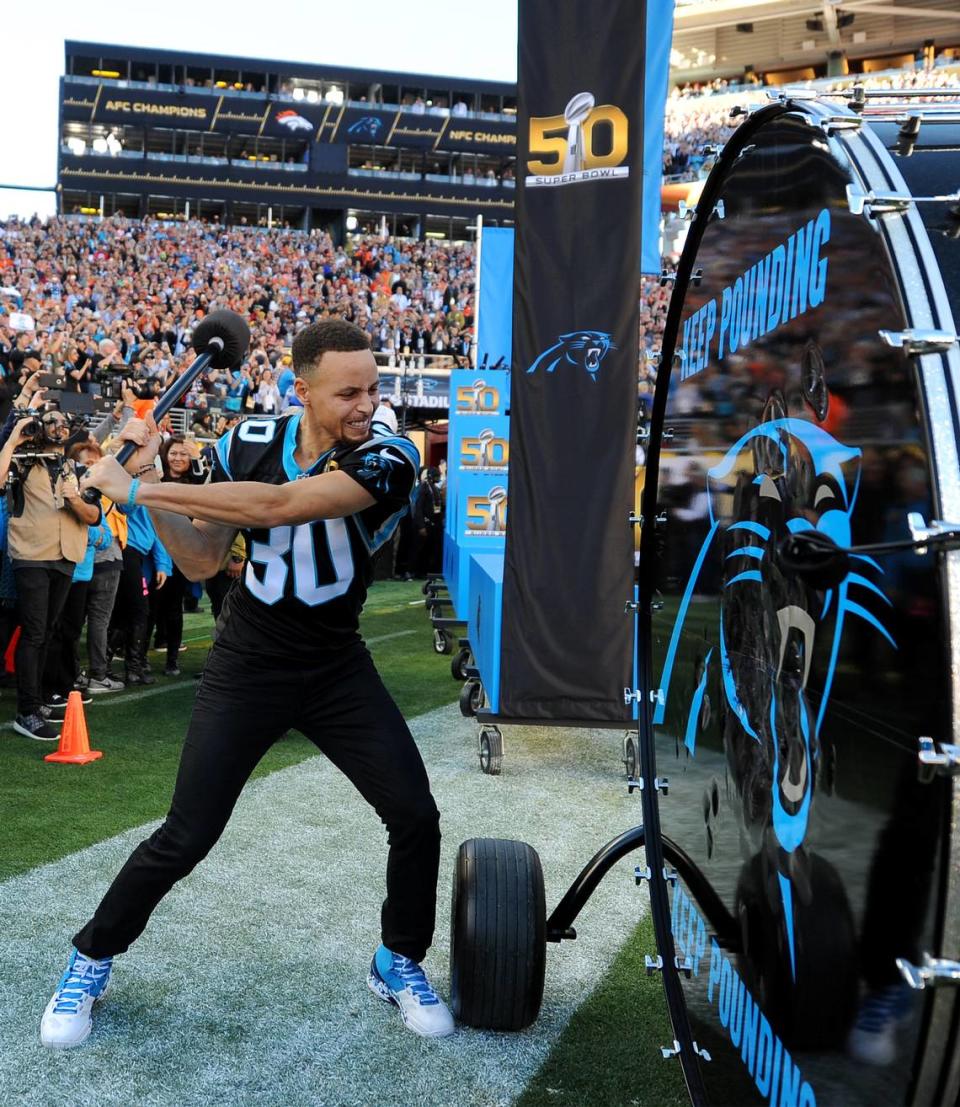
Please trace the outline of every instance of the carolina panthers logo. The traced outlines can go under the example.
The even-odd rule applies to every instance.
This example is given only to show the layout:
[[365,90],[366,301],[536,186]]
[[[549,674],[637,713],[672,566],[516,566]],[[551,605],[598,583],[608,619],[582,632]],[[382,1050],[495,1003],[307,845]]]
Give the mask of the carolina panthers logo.
[[555,344],[541,353],[526,372],[532,373],[542,366],[547,373],[553,373],[561,361],[583,368],[593,380],[597,380],[597,376],[601,363],[610,349],[617,349],[608,333],[589,330],[561,334]]
[[352,135],[373,138],[377,137],[382,125],[382,120],[377,117],[371,116],[364,116],[356,121],[347,128],[347,133]]
[[[768,419],[741,437],[705,475],[709,529],[696,557],[673,627],[660,684],[663,696],[654,713],[654,724],[663,724],[667,710],[679,708],[683,744],[695,757],[698,733],[711,725],[710,687],[719,685],[716,695],[726,705],[718,724],[743,807],[745,824],[771,830],[783,860],[776,872],[784,912],[792,972],[797,978],[792,902],[794,876],[803,869],[803,846],[821,758],[820,732],[829,704],[845,628],[851,618],[869,626],[895,650],[897,645],[882,620],[891,603],[879,586],[884,570],[869,556],[850,554],[850,571],[835,587],[819,590],[782,567],[776,554],[781,539],[798,531],[817,529],[845,549],[852,545],[852,521],[860,480],[861,450],[841,444],[822,428],[800,418],[786,417],[782,405],[768,406]],[[684,627],[695,592],[720,594],[720,614],[715,635]],[[693,667],[677,664],[681,649]],[[688,704],[677,701],[692,689]]]
[[403,460],[384,449],[379,452],[371,452],[364,456],[362,466],[357,472],[357,476],[363,479],[379,491],[386,493],[395,474],[403,464]]

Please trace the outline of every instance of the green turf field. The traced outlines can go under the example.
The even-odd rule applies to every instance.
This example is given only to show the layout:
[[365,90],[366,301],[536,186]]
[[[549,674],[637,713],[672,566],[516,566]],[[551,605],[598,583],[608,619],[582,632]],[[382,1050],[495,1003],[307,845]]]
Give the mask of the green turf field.
[[[186,616],[187,651],[181,654],[182,678],[160,678],[152,688],[97,697],[86,711],[92,746],[105,752],[102,761],[81,767],[44,764],[42,757],[51,747],[22,738],[8,727],[14,712],[14,692],[5,689],[0,704],[4,762],[0,782],[0,880],[5,880],[164,815],[167,807],[199,670],[209,645],[210,615]],[[608,971],[585,1000],[518,1101],[524,1107],[583,1103],[665,1105],[686,1102],[678,1062],[661,1060],[658,1047],[671,1039],[659,979],[644,976],[642,955],[655,949],[650,922],[644,919],[628,939]],[[435,654],[418,584],[377,583],[371,591],[362,628],[385,682],[409,719],[455,700],[460,687],[450,677],[449,659]],[[260,777],[316,755],[315,747],[296,734],[278,743],[256,771]],[[155,671],[162,671],[164,655],[152,654]],[[584,843],[584,863],[595,845]],[[441,897],[449,895],[442,873]]]

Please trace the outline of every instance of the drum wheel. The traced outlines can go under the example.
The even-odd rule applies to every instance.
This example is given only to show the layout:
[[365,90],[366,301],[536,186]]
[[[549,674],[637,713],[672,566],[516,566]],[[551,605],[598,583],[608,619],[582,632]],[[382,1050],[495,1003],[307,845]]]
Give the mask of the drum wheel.
[[447,631],[441,628],[434,628],[434,649],[436,653],[441,655],[450,653],[453,647],[453,639]]
[[451,662],[451,673],[455,681],[464,681],[468,679],[467,669],[472,666],[473,660],[470,649],[466,647],[462,647],[454,656]]
[[531,846],[519,841],[473,838],[461,844],[456,860],[452,894],[450,960],[451,1005],[456,1021],[472,1027],[515,1032],[533,1024],[539,1012],[543,994],[546,952],[546,919],[544,881],[539,856]]

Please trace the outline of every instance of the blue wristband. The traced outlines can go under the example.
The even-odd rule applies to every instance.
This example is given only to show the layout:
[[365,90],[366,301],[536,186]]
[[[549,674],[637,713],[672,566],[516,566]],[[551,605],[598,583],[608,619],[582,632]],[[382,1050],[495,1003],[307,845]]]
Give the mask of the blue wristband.
[[136,498],[140,483],[140,478],[137,477],[132,480],[130,487],[126,504],[126,509],[131,512],[136,506]]

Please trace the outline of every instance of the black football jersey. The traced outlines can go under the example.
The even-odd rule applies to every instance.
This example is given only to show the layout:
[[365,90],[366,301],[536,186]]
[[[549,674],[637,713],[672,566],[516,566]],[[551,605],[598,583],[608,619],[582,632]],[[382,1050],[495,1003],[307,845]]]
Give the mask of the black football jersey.
[[218,626],[217,642],[224,647],[303,660],[307,655],[329,653],[357,635],[359,618],[372,575],[371,555],[390,538],[409,507],[419,470],[419,452],[410,440],[374,423],[372,438],[361,446],[337,446],[321,456],[308,470],[301,470],[294,458],[302,410],[279,418],[248,419],[231,430],[216,443],[212,481],[258,481],[275,485],[337,469],[347,473],[375,498],[376,504],[351,516],[302,524],[244,530],[249,558],[241,581],[230,593]]

